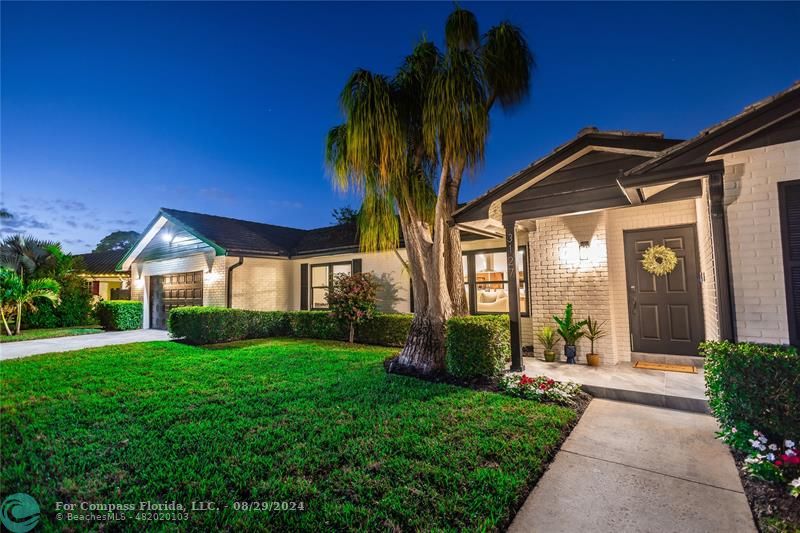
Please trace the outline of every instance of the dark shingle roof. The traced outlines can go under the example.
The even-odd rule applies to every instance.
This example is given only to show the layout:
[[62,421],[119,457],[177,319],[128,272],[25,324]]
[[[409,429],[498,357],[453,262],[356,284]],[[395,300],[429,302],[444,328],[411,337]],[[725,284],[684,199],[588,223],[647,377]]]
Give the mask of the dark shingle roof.
[[110,274],[117,275],[121,274],[116,269],[116,265],[123,257],[128,250],[115,250],[111,251],[83,254],[76,256],[83,260],[83,266],[85,271],[92,274]]
[[186,227],[203,238],[212,241],[231,255],[252,253],[287,256],[333,250],[354,249],[358,248],[358,238],[356,225],[352,223],[307,230],[185,211],[162,208],[162,213]]

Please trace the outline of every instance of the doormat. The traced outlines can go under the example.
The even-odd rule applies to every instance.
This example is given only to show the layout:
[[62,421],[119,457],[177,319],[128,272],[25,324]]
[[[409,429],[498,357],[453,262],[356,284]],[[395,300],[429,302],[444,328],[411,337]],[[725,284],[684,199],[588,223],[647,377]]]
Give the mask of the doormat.
[[670,364],[654,363],[642,361],[637,361],[634,366],[634,368],[674,372],[689,373],[696,373],[696,368],[690,365]]

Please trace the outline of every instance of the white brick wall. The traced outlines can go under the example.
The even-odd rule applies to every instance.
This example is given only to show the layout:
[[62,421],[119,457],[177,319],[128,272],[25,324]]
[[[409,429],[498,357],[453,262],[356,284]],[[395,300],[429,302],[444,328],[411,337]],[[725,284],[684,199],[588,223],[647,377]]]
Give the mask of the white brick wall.
[[788,322],[779,220],[777,182],[800,179],[800,141],[787,143],[733,153],[723,156],[726,212],[730,253],[730,270],[736,319],[736,330],[739,340],[772,343],[788,343]]
[[[242,264],[232,271],[232,307],[236,308],[268,311],[294,309],[293,288],[295,282],[294,277],[294,262],[286,259],[253,258],[247,257]],[[238,262],[238,257],[227,257],[228,268]]]

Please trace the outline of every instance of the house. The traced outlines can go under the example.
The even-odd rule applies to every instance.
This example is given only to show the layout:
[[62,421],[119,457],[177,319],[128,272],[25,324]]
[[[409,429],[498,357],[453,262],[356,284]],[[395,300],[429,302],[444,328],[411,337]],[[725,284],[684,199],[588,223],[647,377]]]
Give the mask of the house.
[[130,275],[129,271],[117,271],[116,266],[125,254],[125,250],[114,250],[112,251],[100,252],[76,255],[82,262],[82,269],[79,273],[86,281],[95,300],[130,299],[129,287]]
[[[526,271],[529,288],[516,279],[517,269],[509,269],[511,296],[513,367],[522,368],[521,345],[531,342],[532,335],[571,301],[579,315],[607,321],[609,335],[596,344],[605,364],[644,359],[667,361],[697,354],[697,343],[704,339],[735,339],[743,341],[799,344],[800,314],[800,82],[787,90],[746,108],[743,112],[682,143],[656,135],[585,130],[571,141],[460,209],[454,217],[461,227],[504,232],[509,253],[526,246],[530,259]],[[678,266],[667,276],[655,276],[642,269],[641,253],[656,243],[674,250]],[[517,316],[526,290],[533,310],[529,317]]]
[[[667,361],[696,356],[700,340],[724,338],[781,343],[797,343],[800,326],[800,83],[685,141],[665,138],[660,134],[588,129],[458,210],[454,218],[464,237],[464,272],[470,313],[510,313],[512,326],[513,368],[522,368],[522,346],[533,345],[534,333],[572,302],[578,315],[606,321],[609,334],[595,343],[605,365],[642,359]],[[335,273],[371,271],[381,280],[381,307],[387,311],[410,312],[410,286],[404,252],[360,253],[354,224],[304,230],[163,208],[117,267],[131,272],[133,298],[145,301],[145,327],[165,328],[168,309],[180,305],[210,305],[269,310],[326,308],[325,294]],[[657,243],[673,250],[678,265],[666,277],[649,274],[641,267],[641,253]],[[584,354],[589,350],[583,343],[578,352]]]

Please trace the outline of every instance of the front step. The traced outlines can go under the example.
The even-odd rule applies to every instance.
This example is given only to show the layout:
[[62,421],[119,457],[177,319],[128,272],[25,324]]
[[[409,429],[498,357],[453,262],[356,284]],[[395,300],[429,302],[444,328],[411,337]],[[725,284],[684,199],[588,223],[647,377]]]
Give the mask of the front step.
[[666,364],[689,365],[698,368],[703,368],[704,364],[704,358],[696,356],[675,355],[663,354],[655,354],[636,352],[631,352],[631,362],[634,363],[638,361]]
[[681,397],[671,395],[652,393],[621,389],[593,385],[581,384],[582,389],[596,398],[628,402],[697,413],[710,414],[710,409],[707,401],[703,399]]

